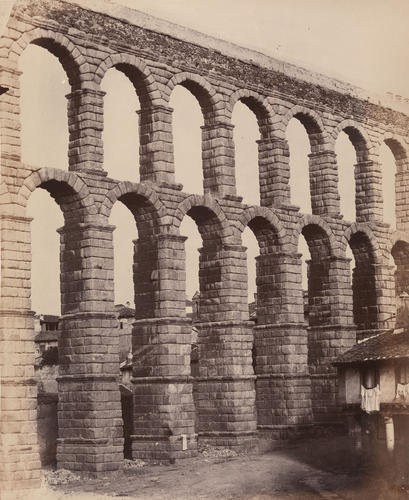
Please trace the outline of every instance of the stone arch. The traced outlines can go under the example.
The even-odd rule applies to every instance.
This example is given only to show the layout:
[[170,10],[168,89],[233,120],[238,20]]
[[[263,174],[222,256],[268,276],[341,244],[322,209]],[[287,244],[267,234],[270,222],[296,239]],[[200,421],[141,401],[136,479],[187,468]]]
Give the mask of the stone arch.
[[95,83],[99,86],[107,71],[112,68],[116,68],[127,76],[133,85],[140,101],[142,109],[147,108],[153,105],[163,105],[164,103],[160,92],[148,66],[141,60],[133,55],[124,53],[118,54],[111,54],[101,62],[95,73]]
[[93,197],[84,181],[73,172],[69,172],[58,169],[42,168],[31,173],[24,181],[18,192],[17,199],[18,204],[25,207],[31,194],[36,188],[40,187],[47,190],[61,208],[64,214],[65,220],[77,220],[79,215],[83,216],[96,214],[95,202]]
[[[387,132],[382,136],[383,142],[390,150],[394,159],[394,166],[395,174],[392,178],[386,179],[386,173],[390,169],[382,168],[384,201],[384,206],[390,210],[394,208],[394,214],[396,218],[396,225],[401,228],[406,226],[408,218],[407,212],[407,208],[409,200],[408,196],[409,172],[408,145],[404,138],[398,136],[392,132]],[[389,185],[389,188],[393,188],[394,192],[394,207],[392,206],[393,201],[389,196],[385,199],[385,185]],[[389,184],[388,181],[394,181]]]
[[271,106],[266,97],[256,93],[256,92],[246,89],[240,89],[231,94],[228,106],[228,113],[231,119],[235,104],[240,101],[248,107],[256,116],[260,131],[260,135],[262,139],[268,138],[270,134],[269,126],[272,119],[273,111]]
[[308,226],[314,226],[318,228],[327,239],[328,243],[329,255],[336,256],[340,254],[339,244],[329,224],[323,219],[320,216],[312,214],[304,214],[301,218],[293,234],[293,243],[297,249],[297,247],[299,238],[302,233],[304,228]]
[[395,159],[396,165],[396,173],[399,174],[409,171],[408,148],[405,142],[404,138],[398,136],[392,133],[388,132],[383,135],[383,142],[388,146],[392,153]]
[[266,207],[253,206],[247,208],[244,210],[235,224],[240,234],[242,234],[246,226],[250,226],[250,223],[256,219],[262,219],[269,225],[276,235],[278,245],[283,249],[288,243],[288,237],[285,228],[277,215]]
[[[327,132],[324,127],[320,116],[314,111],[299,105],[295,105],[282,117],[275,127],[279,127],[279,131],[273,132],[278,136],[282,136],[285,162],[288,178],[290,182],[287,187],[291,202],[303,207],[303,211],[321,215],[338,210],[338,196],[333,180],[336,176],[335,167],[333,166],[332,151],[328,149],[328,143]],[[302,125],[308,138],[308,143],[301,150],[297,143],[290,144],[291,134],[289,135],[290,122],[293,118]],[[293,160],[297,151],[302,152],[300,165],[301,169],[294,170],[296,164]],[[330,176],[331,182],[327,181]]]
[[[391,252],[396,261],[397,253],[405,253],[406,266],[408,267],[408,272],[409,270],[409,240],[407,237],[404,239],[400,239],[400,238],[395,241],[392,247]],[[409,280],[407,280],[408,282],[408,286],[409,284]],[[409,287],[407,291],[409,292]]]
[[[355,267],[352,272],[353,315],[355,325],[359,331],[364,331],[377,328],[379,319],[378,314],[377,273],[376,264],[380,262],[379,247],[373,234],[365,225],[359,224],[353,224],[345,231],[344,236],[350,247],[354,256],[355,262]],[[363,336],[358,332],[358,338]]]
[[156,234],[167,221],[167,212],[165,207],[154,190],[144,184],[138,184],[126,181],[116,184],[106,195],[99,209],[99,213],[104,217],[109,218],[113,206],[117,201],[121,201],[131,212],[135,219],[140,235]]
[[199,103],[202,111],[205,123],[214,118],[217,113],[217,105],[222,99],[210,83],[203,77],[194,73],[182,72],[175,75],[169,80],[166,86],[168,93],[168,103],[173,90],[177,85],[181,85],[192,93]]
[[396,326],[397,328],[409,326],[409,239],[407,235],[403,235],[402,239],[396,234],[396,240],[391,248],[391,252],[396,268],[394,277],[395,279],[395,291],[397,315],[396,318]]
[[[247,292],[255,286],[256,293],[253,300],[248,296],[252,304],[249,311],[257,326],[279,323],[285,320],[287,311],[288,295],[287,285],[289,266],[284,263],[287,259],[285,244],[286,238],[286,232],[277,216],[264,207],[250,207],[241,214],[237,225],[240,229],[243,244],[246,250]],[[264,355],[257,332],[254,332],[254,342],[252,352],[253,367],[257,372],[257,366],[264,363],[260,357]],[[258,250],[253,253],[253,244],[244,240],[244,230],[247,226],[258,244]]]
[[345,253],[346,248],[354,234],[359,233],[364,234],[370,244],[375,262],[379,262],[380,258],[380,246],[374,234],[371,230],[366,224],[358,223],[353,223],[346,229],[343,235],[342,244],[343,250]]
[[388,249],[390,253],[395,244],[399,241],[401,241],[409,244],[409,236],[407,232],[401,231],[394,231],[391,237],[390,241],[390,245]]
[[282,128],[283,138],[285,138],[285,132],[289,123],[292,118],[297,118],[304,127],[308,135],[312,152],[314,153],[323,149],[328,141],[327,138],[327,133],[319,114],[312,110],[303,106],[296,105],[287,111],[287,112],[281,119],[279,123],[280,127]]
[[377,157],[375,156],[374,145],[365,129],[354,120],[344,120],[334,129],[333,136],[334,144],[339,135],[342,131],[346,133],[355,150],[356,158],[356,163],[354,166],[355,198],[356,220],[361,222],[376,219],[382,217],[381,175]]
[[[231,304],[234,298],[231,288],[237,268],[232,262],[244,267],[244,261],[237,255],[244,250],[233,238],[231,229],[225,216],[217,202],[208,197],[195,195],[187,197],[179,206],[174,218],[173,230],[179,229],[179,233],[182,237],[180,225],[182,218],[189,216],[194,222],[201,238],[201,246],[199,250],[199,266],[198,270],[199,284],[199,296],[197,314],[198,323],[222,320],[226,317],[225,312],[227,307],[233,307],[232,314],[240,316],[245,308],[246,302]],[[244,298],[245,291],[241,289],[236,292]]]
[[84,75],[90,72],[89,65],[85,58],[78,48],[66,37],[63,34],[39,28],[33,30],[25,33],[10,46],[9,51],[9,56],[10,62],[18,63],[18,59],[26,47],[30,44],[36,45],[46,49],[53,55],[58,58],[66,73],[72,90],[78,90],[81,86],[81,81]]
[[[310,255],[310,259],[306,261],[307,269],[308,322],[310,327],[319,327],[327,324],[331,322],[331,300],[329,294],[331,287],[332,259],[335,255],[336,251],[334,238],[332,232],[324,222],[315,216],[305,216],[299,227],[297,242],[297,247],[302,234],[305,239]],[[308,357],[310,365],[319,364],[320,355],[314,346],[314,342],[309,342],[309,346]]]
[[334,149],[336,140],[341,132],[344,131],[348,136],[355,149],[357,156],[357,162],[368,161],[373,146],[368,134],[364,128],[354,120],[347,119],[339,123],[332,133],[333,149]]
[[212,212],[218,221],[225,237],[232,234],[231,230],[229,226],[229,223],[223,210],[216,200],[209,196],[198,195],[196,194],[187,197],[180,203],[176,209],[173,219],[172,228],[178,230],[183,219],[188,212],[193,208],[198,207],[202,207]]
[[302,227],[299,236],[303,235],[307,242],[311,255],[311,259],[319,261],[335,256],[336,250],[336,246],[334,249],[334,237],[332,232],[328,232],[328,229],[325,224],[319,223],[315,221],[309,221],[302,225]]
[[408,147],[403,137],[400,137],[390,132],[386,132],[383,137],[383,142],[390,150],[395,160],[396,169],[395,190],[397,197],[402,197],[401,201],[397,199],[396,208],[399,212],[406,211],[406,196],[409,171]]

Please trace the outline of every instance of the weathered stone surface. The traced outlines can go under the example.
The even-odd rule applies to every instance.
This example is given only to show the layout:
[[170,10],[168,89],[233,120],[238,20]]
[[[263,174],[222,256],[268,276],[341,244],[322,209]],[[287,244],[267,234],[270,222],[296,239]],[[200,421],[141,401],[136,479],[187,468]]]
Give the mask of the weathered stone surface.
[[[9,87],[0,97],[1,182],[0,187],[1,263],[0,358],[1,375],[0,480],[3,490],[39,486],[40,468],[36,428],[36,389],[33,379],[33,319],[30,310],[30,222],[25,213],[28,198],[39,186],[49,191],[63,211],[65,223],[61,231],[61,293],[62,299],[57,458],[59,467],[97,474],[118,468],[123,457],[122,419],[118,383],[118,323],[114,316],[112,227],[108,223],[110,210],[119,199],[134,215],[139,234],[134,253],[135,322],[133,332],[133,430],[131,435],[133,456],[146,460],[174,460],[195,456],[198,440],[240,449],[254,446],[257,431],[272,438],[294,436],[315,423],[333,423],[337,420],[336,380],[331,361],[360,338],[391,326],[396,297],[409,289],[409,208],[408,116],[351,95],[348,87],[284,65],[252,63],[207,47],[58,0],[36,0],[17,3],[3,36],[0,54],[0,85]],[[21,163],[19,56],[29,43],[36,43],[60,58],[72,88],[67,100],[69,139],[69,172],[29,167]],[[103,161],[103,94],[99,85],[106,71],[114,65],[132,81],[140,101],[140,184],[107,178]],[[183,85],[197,97],[203,113],[202,146],[204,195],[184,193],[182,185],[175,183],[170,96],[175,85]],[[246,206],[236,192],[232,110],[239,99],[255,113],[260,127],[259,156],[260,206]],[[286,128],[292,116],[301,121],[309,135],[311,150],[309,157],[312,216],[290,205],[290,170]],[[202,238],[199,267],[200,297],[196,321],[198,372],[191,374],[192,328],[185,311],[185,238],[179,234],[180,223],[187,215],[195,220]],[[356,149],[356,222],[346,222],[339,213],[338,170],[334,143],[341,131],[346,131]],[[397,233],[383,223],[378,146],[385,141],[396,158]],[[248,316],[246,254],[240,238],[248,225],[261,247],[257,263],[257,325],[253,328]],[[298,240],[303,236],[309,245],[308,324],[305,320]],[[356,260],[351,285],[350,263],[344,254],[349,244]],[[397,266],[396,281],[389,263],[391,249]]]

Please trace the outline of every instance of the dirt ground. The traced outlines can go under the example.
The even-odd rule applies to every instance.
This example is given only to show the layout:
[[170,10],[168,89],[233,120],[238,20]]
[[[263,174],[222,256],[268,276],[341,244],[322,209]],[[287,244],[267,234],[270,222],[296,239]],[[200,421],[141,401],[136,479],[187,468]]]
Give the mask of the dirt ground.
[[[118,499],[159,500],[278,500],[315,499],[322,498],[332,500],[340,499],[351,500],[392,500],[409,499],[407,454],[406,449],[398,450],[394,456],[387,455],[383,449],[367,452],[356,452],[346,437],[336,437],[306,440],[263,454],[247,454],[239,455],[211,449],[201,453],[196,459],[171,465],[158,465],[128,464],[124,470],[96,479],[77,477],[65,484],[49,485],[40,493],[41,500]],[[48,473],[49,478],[53,476],[56,481],[63,479],[63,473]]]

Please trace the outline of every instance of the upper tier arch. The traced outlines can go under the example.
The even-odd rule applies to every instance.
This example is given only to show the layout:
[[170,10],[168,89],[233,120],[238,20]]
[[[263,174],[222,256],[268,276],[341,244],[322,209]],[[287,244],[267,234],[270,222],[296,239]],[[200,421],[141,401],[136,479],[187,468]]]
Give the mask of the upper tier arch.
[[130,54],[122,53],[112,54],[105,58],[98,67],[95,74],[95,83],[99,86],[106,73],[109,69],[114,68],[124,73],[129,79],[133,85],[140,100],[142,109],[147,108],[153,105],[164,105],[164,101],[148,66],[140,59]]
[[299,105],[295,105],[287,111],[285,115],[275,124],[275,128],[281,133],[283,139],[285,139],[287,127],[292,118],[299,120],[304,127],[308,135],[312,151],[318,148],[321,149],[325,148],[328,142],[327,132],[324,126],[321,118],[319,114],[313,110],[304,106]]
[[271,123],[273,118],[273,110],[266,97],[253,91],[246,89],[239,89],[230,96],[226,111],[231,120],[234,107],[239,100],[248,107],[256,116],[260,131],[261,138],[268,138],[270,134]]
[[8,47],[9,51],[9,62],[17,66],[19,57],[29,44],[33,44],[42,47],[58,58],[66,73],[72,90],[78,90],[81,86],[81,82],[86,79],[86,75],[91,71],[88,63],[78,47],[68,38],[61,33],[56,33],[53,31],[40,28],[36,28],[31,31],[26,32]]
[[182,72],[174,75],[166,84],[167,100],[168,104],[173,90],[177,85],[181,85],[191,92],[197,99],[201,107],[205,123],[212,119],[214,119],[217,114],[218,108],[224,107],[223,100],[221,96],[217,94],[216,90],[214,88],[205,78],[200,75],[188,72]]
[[350,119],[347,119],[340,122],[332,131],[332,144],[335,149],[335,143],[340,133],[345,132],[348,136],[355,149],[357,156],[357,161],[368,161],[372,152],[374,147],[370,138],[367,132],[360,124],[355,121]]

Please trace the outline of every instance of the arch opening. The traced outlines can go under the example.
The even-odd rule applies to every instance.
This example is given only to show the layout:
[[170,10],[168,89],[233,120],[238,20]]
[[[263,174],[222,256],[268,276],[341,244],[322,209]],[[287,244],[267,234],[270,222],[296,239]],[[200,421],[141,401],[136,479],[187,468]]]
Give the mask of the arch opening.
[[60,61],[55,57],[57,53],[50,50],[48,44],[29,44],[20,57],[19,64],[21,72],[21,123],[22,159],[25,163],[38,166],[68,170],[68,120],[66,95],[70,92],[71,88],[64,66],[68,64],[60,64],[67,59],[60,57]]
[[135,292],[136,286],[134,279],[134,247],[137,243],[138,235],[135,218],[128,208],[124,203],[118,202],[113,205],[110,215],[109,222],[115,226],[113,234],[113,269],[105,269],[113,283],[114,311],[117,322],[119,342],[119,369],[122,388],[126,387],[128,390],[121,389],[121,405],[124,439],[123,458],[132,459],[132,445],[131,436],[133,432],[133,403],[131,393],[132,362],[133,358],[132,335],[133,323],[135,319],[136,309],[135,305],[137,300]]
[[138,83],[140,79],[136,71],[126,65],[117,65],[106,72],[101,83],[101,89],[106,93],[104,97],[104,127],[102,135],[104,147],[104,168],[110,176],[116,179],[138,182],[140,178],[139,171],[139,123],[138,114],[141,109],[141,102],[138,96],[143,94]]
[[[337,145],[343,147],[341,165],[342,169],[339,168],[339,175],[342,183],[338,185],[341,198],[341,206],[344,212],[353,220],[367,220],[368,214],[368,207],[374,200],[374,189],[378,180],[378,174],[374,169],[369,157],[369,148],[367,140],[361,131],[353,125],[346,125],[340,131],[341,138],[337,137]],[[355,162],[353,159],[352,150],[347,144],[345,137],[342,133],[346,134],[355,151]],[[354,162],[353,171],[353,178],[351,168],[346,162]],[[368,184],[368,172],[370,172],[371,183]],[[353,198],[353,201],[348,207],[347,202]],[[355,189],[348,194],[347,189]],[[378,199],[375,203],[377,207]],[[337,166],[340,167],[339,161]]]
[[254,296],[254,303],[251,309],[252,316],[250,319],[254,320],[256,324],[270,324],[276,322],[281,313],[282,297],[282,281],[281,276],[282,270],[280,264],[277,260],[281,250],[281,244],[276,230],[269,221],[260,216],[255,216],[248,224],[243,233],[243,243],[247,248],[247,265],[248,273],[247,277],[248,287],[248,298],[250,305]]
[[352,221],[356,221],[356,202],[355,198],[356,194],[355,166],[356,160],[356,151],[348,135],[344,130],[338,136],[335,145],[335,151],[337,159],[338,169],[338,190],[340,198],[340,210],[346,220]]
[[60,279],[60,238],[56,230],[64,225],[64,214],[44,185],[42,189],[36,189],[29,198],[27,208],[27,215],[32,217],[31,230],[31,308],[34,313],[34,377],[37,383],[37,436],[39,447],[41,466],[48,467],[56,465],[58,429],[57,416],[58,389],[57,378],[59,374],[59,354],[58,345],[60,333],[61,299],[62,288],[66,285]]
[[[331,313],[331,305],[328,290],[329,290],[331,245],[328,236],[322,228],[314,224],[308,224],[302,228],[302,235],[306,241],[306,246],[299,242],[299,249],[301,249],[304,257],[309,254],[311,259],[306,262],[306,270],[304,267],[304,272],[307,276],[308,308],[306,316],[310,327],[322,326],[330,323]],[[317,362],[320,353],[314,353],[314,349],[309,349],[309,363],[313,364]]]
[[383,221],[391,225],[394,230],[396,227],[396,182],[395,182],[397,170],[397,161],[392,149],[386,142],[381,145],[379,151],[379,158],[382,174],[382,189],[383,211]]
[[234,126],[233,136],[235,151],[236,185],[238,194],[242,196],[244,203],[252,204],[256,205],[260,204],[259,169],[258,162],[258,147],[257,142],[260,138],[261,134],[259,129],[260,125],[257,115],[253,110],[254,104],[251,100],[243,98],[235,104],[232,115],[232,123]]
[[54,40],[50,38],[39,37],[31,41],[29,46],[36,46],[46,50],[56,58],[57,58],[63,68],[68,80],[70,86],[72,91],[79,89],[81,85],[79,67],[68,49]]
[[117,199],[130,211],[134,218],[138,232],[140,238],[145,237],[147,238],[159,233],[160,219],[157,210],[150,200],[141,195],[131,191],[131,192],[124,194]]
[[149,89],[147,88],[146,77],[139,69],[131,64],[125,63],[117,63],[105,73],[104,77],[105,79],[105,75],[113,69],[124,75],[127,79],[132,85],[140,103],[140,109],[144,110],[149,109],[152,103],[149,93]]
[[[198,336],[199,332],[196,324],[200,319],[200,308],[199,262],[200,254],[200,248],[202,243],[202,239],[198,229],[196,223],[190,216],[184,218],[180,226],[180,234],[186,236],[185,247],[185,262],[186,284],[186,317],[191,319],[191,343],[190,366],[190,372],[191,376],[195,377],[199,376],[199,341]],[[198,424],[198,415],[196,411],[196,429]],[[194,391],[194,396],[197,394]]]
[[396,319],[396,328],[409,327],[409,242],[399,240],[394,245],[391,251],[391,253],[395,266],[395,271],[394,275],[395,279],[395,290],[397,314]]
[[182,183],[186,192],[197,193],[203,193],[202,143],[202,137],[201,128],[204,124],[203,105],[203,91],[200,91],[196,85],[189,85],[187,81],[176,86],[172,92],[170,100],[170,104],[173,109],[172,120],[173,141],[174,153],[175,177],[177,181]]
[[349,243],[354,258],[355,266],[352,273],[353,311],[353,319],[358,331],[358,339],[364,335],[366,330],[376,329],[378,326],[378,315],[376,285],[374,250],[368,237],[365,233],[358,231],[351,236]]
[[242,240],[243,244],[246,248],[247,272],[247,287],[250,319],[256,321],[257,323],[257,259],[260,253],[259,245],[255,236],[249,226],[246,226],[242,234]]
[[355,150],[356,154],[356,162],[358,163],[368,161],[368,146],[366,141],[363,135],[358,129],[353,126],[345,126],[342,130],[348,137]]
[[290,187],[291,203],[300,207],[302,213],[312,213],[309,165],[308,156],[311,151],[310,141],[307,129],[298,116],[294,116],[289,122],[286,129],[286,136],[289,148],[290,158],[289,157],[290,173]]
[[[211,339],[202,339],[201,323],[212,321],[219,308],[220,299],[219,295],[223,280],[220,255],[222,248],[222,232],[218,218],[209,208],[201,206],[194,206],[186,212],[187,217],[182,220],[180,234],[189,236],[185,242],[186,260],[186,273],[185,290],[186,304],[190,303],[187,309],[187,317],[191,314],[192,321],[191,328],[191,342],[190,373],[194,378],[203,376],[206,370],[203,366],[203,357],[207,351],[207,343]],[[194,380],[193,385],[193,399],[195,406],[195,427],[197,433],[201,426],[200,415],[200,399],[198,383]]]
[[[124,277],[126,281],[124,288],[129,296],[131,292],[131,282],[133,286],[133,291],[135,314],[136,319],[154,318],[157,299],[157,282],[153,277],[153,273],[157,272],[158,260],[158,247],[156,239],[160,231],[158,214],[151,201],[141,195],[134,192],[128,192],[117,199],[127,210],[127,216],[116,221],[118,238],[122,235],[124,239],[115,240],[118,255],[125,251],[125,260],[117,265],[126,266],[121,272],[125,273],[130,267],[130,255],[133,255],[132,273],[129,279]],[[124,213],[123,207],[116,212]]]
[[31,195],[28,202],[27,213],[33,220],[31,224],[32,266],[32,290],[31,299],[33,311],[37,314],[50,314],[59,316],[61,312],[60,290],[59,249],[60,244],[57,229],[64,225],[64,215],[58,204],[45,185],[42,189],[36,189]]
[[300,256],[301,260],[301,283],[303,298],[303,302],[304,320],[307,326],[309,326],[309,301],[308,284],[309,264],[311,261],[311,256],[307,242],[305,237],[299,237],[297,251]]
[[135,408],[132,395],[132,384],[131,380],[134,364],[134,359],[140,348],[134,329],[134,321],[155,317],[158,298],[158,293],[156,276],[158,267],[158,247],[156,236],[159,232],[159,219],[156,209],[149,199],[135,192],[129,192],[119,196],[109,212],[109,220],[115,227],[113,235],[113,260],[111,268],[107,270],[113,281],[113,288],[114,310],[118,331],[119,369],[121,377],[121,405],[124,439],[124,446],[123,450],[124,458],[132,459],[132,437],[134,433],[135,417]]

